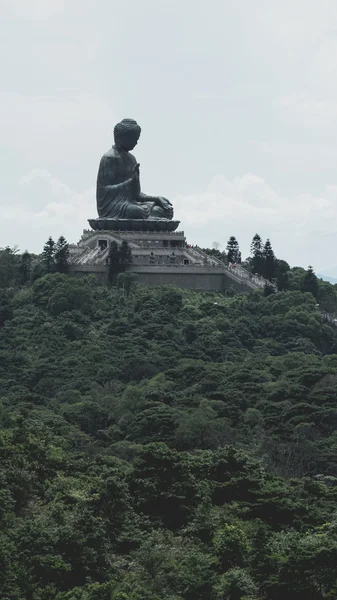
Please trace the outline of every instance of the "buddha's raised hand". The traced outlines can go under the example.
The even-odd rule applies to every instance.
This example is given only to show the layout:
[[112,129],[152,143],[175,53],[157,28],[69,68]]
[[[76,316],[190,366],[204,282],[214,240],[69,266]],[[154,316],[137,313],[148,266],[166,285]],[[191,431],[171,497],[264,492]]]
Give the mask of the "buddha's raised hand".
[[139,163],[135,163],[137,164],[133,167],[132,172],[132,177],[137,177],[137,178],[139,177],[140,169],[140,165]]

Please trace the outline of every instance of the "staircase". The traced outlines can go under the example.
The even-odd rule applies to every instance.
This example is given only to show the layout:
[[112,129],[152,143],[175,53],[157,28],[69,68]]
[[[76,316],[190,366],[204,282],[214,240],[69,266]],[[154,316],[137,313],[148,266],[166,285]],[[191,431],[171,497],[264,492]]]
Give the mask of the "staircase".
[[100,247],[96,247],[92,249],[85,248],[84,251],[73,259],[73,264],[83,265],[85,264],[90,265],[98,255],[102,254],[102,251]]
[[199,248],[186,247],[186,255],[194,262],[211,266],[222,267],[229,278],[241,285],[245,285],[253,290],[257,290],[265,287],[267,284],[275,288],[275,285],[270,283],[262,277],[250,274],[247,270],[240,265],[233,266],[231,265],[227,265],[222,261],[215,257],[211,256],[204,252]]
[[201,250],[202,249],[197,248],[185,247],[185,253],[187,257],[192,259],[192,262],[198,262],[196,263],[206,264],[214,266],[224,266],[223,262],[215,258],[210,256]]

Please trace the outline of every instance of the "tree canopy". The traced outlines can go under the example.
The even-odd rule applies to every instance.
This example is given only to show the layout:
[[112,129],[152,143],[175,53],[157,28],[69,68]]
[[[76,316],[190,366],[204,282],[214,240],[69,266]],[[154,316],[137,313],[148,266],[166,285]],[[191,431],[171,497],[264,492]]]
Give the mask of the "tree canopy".
[[[0,250],[0,597],[6,600],[298,600],[334,600],[337,596],[337,390],[337,328],[326,317],[323,310],[336,311],[336,287],[321,281],[308,270],[281,265],[279,275],[287,275],[287,290],[266,295],[262,292],[229,297],[222,294],[187,291],[173,286],[146,287],[121,269],[113,286],[100,285],[94,277],[76,278],[54,270],[35,279],[33,260],[15,249]],[[123,260],[130,260],[125,247]]]

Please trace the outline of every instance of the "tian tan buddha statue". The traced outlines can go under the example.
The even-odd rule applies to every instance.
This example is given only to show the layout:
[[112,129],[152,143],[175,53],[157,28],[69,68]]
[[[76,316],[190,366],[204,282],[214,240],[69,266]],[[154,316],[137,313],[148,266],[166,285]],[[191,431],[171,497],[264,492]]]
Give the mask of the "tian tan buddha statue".
[[163,197],[149,196],[141,192],[139,172],[139,165],[134,157],[130,152],[136,145],[140,137],[141,129],[137,122],[131,119],[124,119],[114,127],[114,139],[115,143],[109,151],[102,157],[99,168],[97,182],[97,201],[98,221],[104,220],[105,225],[109,220],[149,220],[153,221],[164,220],[172,220],[173,214],[173,208],[170,202]]

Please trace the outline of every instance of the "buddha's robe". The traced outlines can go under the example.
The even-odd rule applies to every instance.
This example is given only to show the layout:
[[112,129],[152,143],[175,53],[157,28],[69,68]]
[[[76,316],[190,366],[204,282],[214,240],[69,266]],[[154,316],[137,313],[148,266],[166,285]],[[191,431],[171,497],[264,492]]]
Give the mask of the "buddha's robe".
[[139,175],[133,176],[133,170],[137,163],[135,157],[128,152],[120,149],[113,146],[102,158],[100,163],[97,180],[97,209],[99,218],[131,219],[166,218],[171,218],[164,209],[156,204],[156,198],[141,193]]

